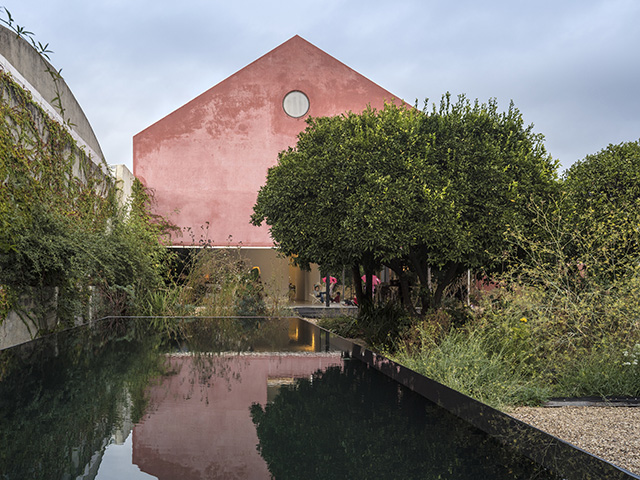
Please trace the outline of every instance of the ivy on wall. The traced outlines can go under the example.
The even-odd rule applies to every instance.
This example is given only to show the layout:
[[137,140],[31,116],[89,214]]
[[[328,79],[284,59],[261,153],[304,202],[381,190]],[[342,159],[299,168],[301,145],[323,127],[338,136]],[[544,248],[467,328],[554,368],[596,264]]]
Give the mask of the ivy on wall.
[[56,315],[65,322],[86,314],[90,302],[100,297],[103,310],[112,313],[132,313],[139,306],[146,292],[162,283],[162,269],[168,254],[160,240],[166,225],[149,215],[149,198],[144,188],[137,181],[129,206],[118,205],[114,178],[102,172],[108,167],[98,165],[77,145],[66,127],[51,119],[32,98],[30,93],[19,86],[8,73],[0,71],[0,321],[11,308],[17,308],[20,296],[29,295],[35,298],[54,290]]

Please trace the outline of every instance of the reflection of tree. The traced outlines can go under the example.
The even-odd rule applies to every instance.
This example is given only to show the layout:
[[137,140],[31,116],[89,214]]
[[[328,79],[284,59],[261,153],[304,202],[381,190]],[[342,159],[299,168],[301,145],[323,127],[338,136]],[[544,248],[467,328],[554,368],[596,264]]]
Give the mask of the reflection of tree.
[[192,318],[181,323],[175,345],[176,349],[193,353],[203,352],[207,354],[224,352],[225,353],[247,351],[274,352],[303,350],[308,351],[321,351],[321,346],[326,347],[326,342],[320,340],[320,330],[312,324],[298,318],[244,317],[209,317],[207,318]]
[[[192,319],[183,325],[177,346],[182,353],[172,355],[171,366],[175,369],[179,369],[188,364],[189,372],[188,382],[192,385],[188,397],[196,393],[198,387],[202,398],[206,402],[208,390],[216,380],[225,382],[230,391],[232,383],[240,383],[242,371],[247,362],[241,352],[261,352],[308,351],[312,350],[313,334],[317,335],[317,328],[308,323],[296,318],[231,318],[231,317]],[[188,361],[178,360],[179,356],[188,356]],[[235,357],[236,362],[229,362],[229,357]],[[321,342],[317,341],[317,351]]]
[[387,478],[474,479],[556,478],[540,470],[528,460],[517,456],[477,430],[395,383],[359,362],[350,360],[342,370],[334,367],[315,375],[312,380],[300,380],[292,388],[282,388],[275,400],[264,408],[255,403],[250,409],[259,439],[259,449],[273,477],[278,479]]
[[134,324],[116,323],[111,325],[103,324],[91,329],[77,331],[74,335],[61,335],[44,338],[33,344],[0,352],[0,363],[5,368],[0,383],[0,470],[6,479],[37,479],[74,478],[82,473],[94,454],[104,448],[110,437],[121,425],[130,405],[131,421],[137,421],[147,407],[144,390],[150,378],[163,373],[163,366],[157,354],[157,339]]
[[187,349],[191,352],[233,352],[259,350],[279,351],[288,345],[289,341],[288,331],[289,319],[285,318],[279,319],[255,317],[247,318],[218,317],[214,318],[191,319],[182,325],[180,339],[181,347]]

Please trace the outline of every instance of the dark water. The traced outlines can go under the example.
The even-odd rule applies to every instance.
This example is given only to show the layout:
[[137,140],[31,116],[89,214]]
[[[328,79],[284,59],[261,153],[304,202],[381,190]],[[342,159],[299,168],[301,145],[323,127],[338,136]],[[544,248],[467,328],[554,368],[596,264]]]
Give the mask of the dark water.
[[558,478],[356,359],[349,359],[328,345],[327,336],[304,321],[284,320],[219,320],[190,324],[182,330],[179,340],[152,334],[142,321],[108,320],[93,328],[77,330],[0,352],[0,479],[146,478],[173,479],[257,478],[298,479],[400,478],[405,479],[542,479]]

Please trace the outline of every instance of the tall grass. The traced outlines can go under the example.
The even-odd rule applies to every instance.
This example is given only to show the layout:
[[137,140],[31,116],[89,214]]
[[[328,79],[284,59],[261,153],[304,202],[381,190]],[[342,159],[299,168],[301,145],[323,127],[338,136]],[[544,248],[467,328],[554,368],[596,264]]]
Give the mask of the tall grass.
[[[638,364],[640,337],[640,268],[637,256],[638,229],[622,229],[610,218],[592,218],[587,229],[576,227],[582,217],[568,204],[552,202],[541,206],[532,205],[533,225],[525,230],[508,232],[517,254],[508,259],[509,270],[498,280],[500,287],[481,296],[473,312],[461,326],[448,311],[433,312],[424,323],[414,326],[398,344],[397,360],[420,372],[494,406],[537,403],[549,396],[640,396],[640,368]],[[625,224],[637,225],[638,212],[617,212],[613,219],[625,217]]]
[[193,252],[186,264],[185,270],[178,281],[173,281],[166,288],[157,290],[148,296],[147,315],[170,316],[272,316],[281,314],[284,306],[283,297],[263,283],[258,270],[250,266],[242,256],[240,249],[222,249],[204,248]]
[[452,328],[447,331],[435,331],[439,328],[427,322],[413,327],[410,341],[399,342],[397,351],[392,355],[395,360],[413,370],[465,394],[497,408],[515,404],[531,405],[539,403],[550,395],[550,389],[535,381],[527,352],[516,347],[512,338],[501,341],[500,337],[492,335],[474,326],[463,328]]
[[395,359],[418,372],[482,401],[499,408],[509,405],[526,405],[537,404],[552,396],[640,396],[640,345],[640,309],[637,292],[640,286],[639,272],[631,272],[628,276],[609,283],[606,288],[595,284],[578,295],[559,292],[544,285],[524,285],[511,278],[510,286],[499,288],[484,297],[463,326],[451,326],[450,314],[446,311],[434,312],[421,323],[414,325],[396,344]]

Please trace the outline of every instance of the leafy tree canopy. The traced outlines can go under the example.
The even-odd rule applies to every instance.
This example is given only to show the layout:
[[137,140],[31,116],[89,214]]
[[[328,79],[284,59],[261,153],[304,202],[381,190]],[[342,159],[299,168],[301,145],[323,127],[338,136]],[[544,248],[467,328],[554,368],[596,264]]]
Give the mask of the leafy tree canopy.
[[[299,264],[317,263],[324,266],[363,265],[366,272],[384,263],[404,278],[410,270],[422,284],[423,307],[439,305],[445,287],[465,268],[489,268],[496,264],[507,247],[503,233],[509,223],[526,221],[526,205],[531,198],[549,195],[556,187],[556,164],[545,152],[542,137],[524,125],[520,112],[512,104],[506,113],[499,113],[494,99],[487,104],[471,103],[462,95],[454,105],[446,94],[438,107],[428,112],[388,103],[379,111],[369,108],[360,114],[349,113],[334,117],[310,119],[306,130],[300,134],[296,147],[280,153],[278,164],[269,170],[267,181],[259,193],[252,220],[256,226],[265,221],[270,226],[273,239],[284,254],[295,256]],[[427,288],[427,266],[434,266],[440,274],[434,292]]]
[[[597,153],[590,155],[573,165],[564,175],[563,187],[566,197],[562,212],[571,224],[573,230],[581,232],[582,242],[569,245],[569,254],[579,261],[583,262],[590,272],[598,271],[610,277],[625,273],[629,265],[636,264],[640,249],[640,232],[638,228],[640,221],[640,152],[640,140],[609,146]],[[594,252],[598,252],[598,262],[594,261]]]
[[564,175],[564,187],[571,196],[575,204],[580,210],[585,211],[590,208],[608,213],[612,208],[635,203],[640,197],[640,140],[616,145],[611,144],[596,154],[588,155],[582,160],[575,163]]

